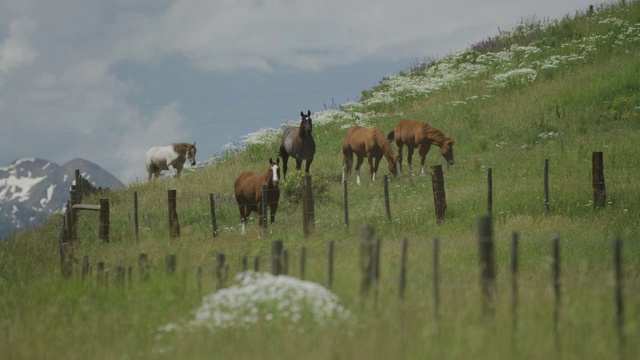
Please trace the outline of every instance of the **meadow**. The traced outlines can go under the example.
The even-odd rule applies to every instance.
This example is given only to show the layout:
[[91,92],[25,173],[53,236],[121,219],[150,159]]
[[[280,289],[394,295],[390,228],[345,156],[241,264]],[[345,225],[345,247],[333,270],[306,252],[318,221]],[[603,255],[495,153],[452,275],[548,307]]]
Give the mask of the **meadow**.
[[[640,1],[603,5],[552,21],[524,20],[519,25],[444,58],[418,63],[364,91],[360,100],[313,114],[316,156],[311,169],[315,202],[315,225],[311,236],[303,235],[299,188],[301,173],[290,170],[280,185],[282,192],[276,223],[261,235],[254,214],[243,237],[232,182],[243,170],[265,172],[270,157],[276,158],[282,129],[251,129],[241,145],[227,147],[224,154],[184,173],[182,177],[132,183],[124,190],[100,192],[83,200],[91,205],[106,197],[110,203],[110,242],[98,240],[98,213],[81,213],[74,253],[77,260],[71,278],[61,277],[58,239],[62,218],[59,214],[38,228],[19,233],[0,244],[0,356],[4,359],[43,358],[264,358],[352,359],[427,358],[637,358],[640,354],[640,305],[640,157],[636,154],[640,136]],[[378,126],[386,133],[402,118],[426,121],[455,140],[455,165],[447,166],[437,147],[430,149],[425,166],[443,165],[448,210],[442,225],[436,223],[430,176],[410,175],[404,159],[404,176],[389,181],[391,222],[386,217],[382,181],[387,165],[383,159],[375,185],[355,186],[355,174],[349,178],[349,226],[344,226],[341,141],[348,126]],[[197,316],[224,314],[245,301],[233,277],[242,271],[243,256],[269,272],[271,241],[282,240],[290,258],[289,275],[300,278],[300,251],[306,251],[305,282],[287,277],[280,282],[266,278],[276,296],[261,298],[270,292],[254,283],[249,297],[260,306],[240,305],[241,314],[215,327]],[[493,176],[493,225],[497,274],[495,314],[482,315],[476,221],[487,212],[487,169]],[[370,225],[381,240],[379,286],[363,303],[359,293],[359,231],[362,225]],[[623,240],[624,346],[617,335],[614,290],[613,240]],[[602,151],[604,158],[606,207],[593,207],[591,168],[592,153]],[[561,293],[557,330],[554,334],[551,236],[559,233]],[[514,231],[519,234],[519,281],[516,325],[511,306],[511,239]],[[167,192],[177,190],[181,237],[170,240],[167,215]],[[132,276],[119,285],[113,276],[99,282],[94,268],[102,260],[111,274],[116,266],[132,267]],[[401,241],[408,239],[406,298],[399,300]],[[215,257],[224,252],[229,269],[225,289],[217,290]],[[439,313],[435,315],[433,243],[439,239]],[[152,263],[149,281],[141,281],[137,272],[138,255],[145,252]],[[549,161],[549,213],[545,211],[543,192],[543,163]],[[334,245],[334,279],[328,292],[327,253],[331,241]],[[136,241],[133,223],[133,192],[138,196],[140,231]],[[212,237],[209,194],[215,198],[218,234]],[[87,255],[92,265],[92,276],[82,279],[78,262]],[[165,256],[175,253],[177,262],[175,273],[165,271]],[[320,321],[314,308],[329,306],[329,321]],[[204,307],[231,295],[220,309]],[[366,161],[361,172],[367,180]],[[291,295],[304,287],[303,295]]]

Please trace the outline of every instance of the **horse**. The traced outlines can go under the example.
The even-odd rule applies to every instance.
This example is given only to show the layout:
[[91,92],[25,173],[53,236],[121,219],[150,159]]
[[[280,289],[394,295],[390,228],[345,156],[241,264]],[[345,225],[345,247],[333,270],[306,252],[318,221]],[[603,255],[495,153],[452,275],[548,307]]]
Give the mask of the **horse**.
[[301,110],[301,121],[299,126],[288,128],[283,134],[279,153],[283,160],[283,175],[286,179],[288,159],[291,155],[296,161],[296,169],[300,171],[303,160],[306,160],[305,168],[305,172],[309,174],[309,169],[314,158],[315,150],[315,142],[312,133],[312,122],[310,109],[306,116]]
[[415,148],[418,148],[420,159],[421,170],[420,175],[425,175],[424,166],[425,158],[432,144],[440,147],[441,153],[449,165],[454,165],[454,154],[453,150],[454,140],[447,137],[439,130],[427,123],[413,120],[401,120],[396,125],[394,129],[389,132],[388,139],[397,144],[400,163],[402,163],[402,155],[403,145],[407,145],[408,150],[407,159],[410,168],[410,172],[413,174],[412,158]]
[[184,164],[187,159],[190,161],[191,166],[195,166],[196,162],[196,142],[192,144],[186,143],[173,143],[170,145],[162,147],[153,147],[145,154],[145,163],[148,174],[148,180],[157,179],[163,170],[169,170],[173,172],[170,168],[174,168],[176,170],[175,177],[180,177]]
[[390,143],[379,128],[375,127],[370,127],[352,126],[346,133],[342,143],[343,161],[343,182],[350,173],[353,163],[353,154],[355,153],[357,157],[356,169],[357,179],[357,184],[360,185],[360,168],[366,155],[370,171],[370,186],[374,182],[380,161],[383,156],[387,159],[389,171],[395,176],[401,176],[400,165],[398,157],[394,154]]
[[262,206],[263,199],[262,188],[263,184],[267,186],[267,200],[270,211],[270,217],[271,223],[274,223],[280,195],[280,191],[278,186],[280,173],[279,165],[280,163],[279,157],[275,163],[270,157],[269,162],[269,166],[266,172],[262,174],[250,171],[243,172],[236,180],[234,184],[234,191],[240,214],[242,226],[242,234],[246,234],[246,221],[252,210],[257,213],[259,225],[263,225]]

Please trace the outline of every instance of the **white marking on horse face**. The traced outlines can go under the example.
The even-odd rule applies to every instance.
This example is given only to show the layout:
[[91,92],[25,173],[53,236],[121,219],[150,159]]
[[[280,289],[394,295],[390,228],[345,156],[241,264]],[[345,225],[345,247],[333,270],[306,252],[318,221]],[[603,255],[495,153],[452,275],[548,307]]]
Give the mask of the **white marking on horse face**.
[[196,157],[196,151],[195,147],[191,147],[189,150],[187,155],[191,166],[195,166],[196,164],[196,160],[195,155]]
[[273,176],[272,179],[274,185],[278,185],[279,181],[279,168],[277,164],[273,164],[272,167]]

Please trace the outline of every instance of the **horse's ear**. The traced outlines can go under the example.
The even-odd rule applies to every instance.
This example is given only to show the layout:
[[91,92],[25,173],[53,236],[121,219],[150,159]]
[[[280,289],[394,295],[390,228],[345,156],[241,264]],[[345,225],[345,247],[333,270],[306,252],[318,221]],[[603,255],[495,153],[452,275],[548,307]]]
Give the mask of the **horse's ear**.
[[308,115],[306,116],[310,117],[311,113],[310,114],[310,110],[308,110]]
[[269,160],[270,165],[271,164],[273,164],[274,163],[271,157]]
[[194,141],[193,145],[195,148],[196,144],[196,141]]
[[280,159],[281,158],[277,157],[276,162],[277,165],[281,164],[280,163]]
[[304,114],[302,110],[300,113],[301,117],[304,117]]

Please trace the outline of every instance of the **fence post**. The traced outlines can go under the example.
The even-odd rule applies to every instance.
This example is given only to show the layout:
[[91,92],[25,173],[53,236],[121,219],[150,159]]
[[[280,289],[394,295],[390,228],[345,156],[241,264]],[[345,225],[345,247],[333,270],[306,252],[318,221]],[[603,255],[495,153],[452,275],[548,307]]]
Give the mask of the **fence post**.
[[511,290],[512,304],[511,308],[512,316],[512,329],[514,333],[517,328],[517,317],[518,295],[518,264],[519,242],[519,235],[517,232],[513,232],[511,242]]
[[272,241],[271,258],[271,264],[272,274],[277,276],[282,274],[282,261],[283,241],[279,240]]
[[361,305],[364,305],[365,299],[370,287],[374,272],[374,241],[373,239],[374,231],[370,226],[364,225],[360,229],[360,260],[361,278],[360,289]]
[[405,298],[406,278],[407,258],[408,242],[407,238],[403,238],[401,248],[400,274],[399,293],[401,304],[403,303]]
[[303,231],[305,236],[309,236],[311,234],[313,226],[315,221],[314,208],[314,203],[312,191],[312,179],[310,174],[304,174],[301,179],[301,184],[303,216]]
[[344,222],[347,229],[348,229],[349,225],[348,206],[348,198],[347,183],[346,179],[344,181],[343,179],[343,184],[344,204]]
[[544,197],[544,201],[545,213],[549,214],[549,188],[548,179],[549,163],[548,159],[544,159],[544,166],[543,179]]
[[440,302],[439,269],[440,247],[440,240],[437,238],[435,238],[433,244],[433,261],[434,271],[433,280],[434,302],[434,316],[436,324],[436,333],[440,335]]
[[492,172],[492,168],[488,168],[487,177],[488,190],[487,213],[490,216],[492,216],[493,200],[493,193]]
[[82,261],[81,276],[81,281],[84,283],[85,278],[89,275],[89,266],[90,268],[89,260],[89,256],[87,255],[83,255]]
[[169,221],[170,239],[180,238],[180,227],[176,208],[176,204],[177,190],[173,189],[168,190],[168,203]]
[[140,279],[142,281],[147,281],[149,278],[149,270],[148,255],[145,253],[140,253],[138,257],[138,264]]
[[389,188],[389,177],[386,173],[384,176],[384,195],[386,212],[389,223],[390,222],[392,221],[391,211],[390,207]]
[[593,201],[594,208],[604,208],[606,204],[606,196],[605,183],[603,163],[603,152],[593,152],[592,157],[592,179]]
[[304,280],[305,276],[306,256],[306,248],[303,244],[300,251],[300,279],[303,280]]
[[166,255],[166,263],[167,273],[170,274],[170,275],[175,273],[176,267],[176,255],[174,254],[168,254],[170,255]]
[[99,220],[100,218],[99,233],[99,238],[105,242],[109,242],[110,238],[109,230],[110,226],[109,209],[109,199],[100,199],[100,213]]
[[553,256],[552,265],[553,280],[554,298],[553,323],[553,327],[554,337],[557,349],[559,349],[559,334],[558,330],[560,311],[561,298],[560,287],[560,246],[559,241],[560,237],[558,233],[553,233],[551,237],[552,243],[552,252]]
[[260,260],[258,256],[255,256],[254,259],[254,272],[258,272],[259,270]]
[[494,250],[493,233],[491,217],[487,216],[480,216],[478,219],[478,236],[479,254],[480,276],[482,295],[483,314],[492,316],[495,312],[495,280],[496,276]]
[[212,228],[212,234],[213,238],[217,238],[217,222],[215,212],[215,202],[214,198],[213,193],[209,194],[210,209]]
[[262,215],[261,214],[262,227],[265,231],[268,227],[268,196],[267,185],[262,185],[262,201],[261,205]]
[[139,242],[139,228],[138,209],[138,196],[137,191],[134,191],[134,220],[135,234],[135,238],[136,242]]
[[443,222],[447,207],[446,200],[444,184],[444,180],[441,165],[435,165],[431,167],[432,184],[434,199],[435,211],[437,224],[439,225]]
[[620,358],[625,359],[625,345],[626,341],[624,331],[624,313],[623,290],[623,281],[622,258],[622,242],[620,238],[616,238],[614,242],[614,256],[615,278],[615,291],[616,313],[616,320],[618,340]]
[[102,260],[97,263],[97,269],[96,274],[98,287],[104,284],[106,284],[105,273],[105,264]]

